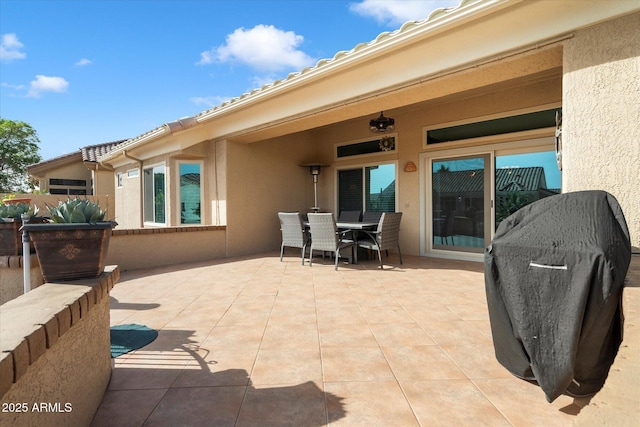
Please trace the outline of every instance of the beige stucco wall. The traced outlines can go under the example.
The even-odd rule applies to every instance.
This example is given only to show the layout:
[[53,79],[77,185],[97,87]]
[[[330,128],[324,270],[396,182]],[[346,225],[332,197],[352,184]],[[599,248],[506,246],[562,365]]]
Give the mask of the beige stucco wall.
[[[50,191],[51,187],[56,188],[63,188],[67,186],[49,186],[49,179],[64,179],[85,180],[86,184],[85,189],[88,195],[91,191],[91,172],[84,165],[80,159],[76,162],[65,165],[55,169],[51,169],[46,172],[43,180],[40,180],[41,185],[41,190]],[[43,183],[45,187],[42,187]]]
[[254,253],[278,249],[281,239],[277,211],[297,211],[306,212],[313,204],[313,190],[312,179],[308,169],[300,167],[301,164],[317,161],[314,153],[315,149],[307,134],[297,134],[270,141],[247,145],[234,143],[227,143],[227,184],[226,188],[227,200],[227,256]]
[[95,195],[108,196],[113,197],[115,193],[115,179],[113,171],[107,170],[92,170],[91,174],[93,182],[93,190]]
[[135,234],[126,234],[132,230],[115,230],[110,240],[106,263],[116,265],[123,271],[132,270],[224,258],[226,245],[226,232],[224,227],[183,227],[181,228],[169,228],[157,230],[148,230]]
[[575,37],[565,43],[563,90],[563,186],[566,191],[593,189],[606,190],[615,196],[621,205],[630,229],[632,245],[640,247],[640,186],[637,181],[640,163],[640,12],[576,32]]
[[[14,360],[8,365],[4,356],[2,362],[2,402],[4,410],[0,414],[0,426],[84,426],[89,425],[107,387],[111,373],[109,322],[109,292],[119,275],[117,268],[109,268],[102,278],[61,284],[49,283],[2,306],[0,312],[5,323],[10,316],[15,322],[9,326],[3,323],[2,351]],[[22,411],[10,410],[9,404],[20,404]],[[19,378],[10,384],[15,375],[16,368],[20,373]],[[19,345],[12,344],[22,340]]]

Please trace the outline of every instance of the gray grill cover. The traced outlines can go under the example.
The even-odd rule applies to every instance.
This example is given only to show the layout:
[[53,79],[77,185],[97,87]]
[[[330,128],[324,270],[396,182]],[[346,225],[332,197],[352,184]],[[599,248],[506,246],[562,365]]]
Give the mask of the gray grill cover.
[[565,392],[574,396],[592,395],[602,387],[622,339],[621,294],[631,255],[629,232],[619,204],[613,196],[603,191],[584,191],[547,197],[522,208],[502,222],[485,254],[485,285],[496,359],[515,376],[537,382],[550,402]]

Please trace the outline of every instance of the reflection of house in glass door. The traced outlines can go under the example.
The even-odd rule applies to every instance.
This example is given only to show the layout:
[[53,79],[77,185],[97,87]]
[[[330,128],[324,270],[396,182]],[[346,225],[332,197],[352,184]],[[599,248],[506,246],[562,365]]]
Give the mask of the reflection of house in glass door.
[[[543,152],[529,152],[514,154],[492,153],[470,157],[456,157],[431,160],[431,202],[432,248],[438,250],[448,250],[468,252],[481,252],[489,244],[493,234],[491,227],[492,219],[491,215],[495,215],[496,227],[505,218],[526,205],[539,199],[560,193],[560,173],[557,167],[553,150]],[[496,204],[491,203],[491,194],[495,194]],[[495,163],[495,171],[490,172],[492,163]]]
[[490,197],[488,191],[490,185],[484,172],[489,162],[489,155],[454,159],[443,159],[432,162],[432,200],[433,242],[434,248],[441,248],[476,252],[485,247],[485,212],[489,211],[488,204]]

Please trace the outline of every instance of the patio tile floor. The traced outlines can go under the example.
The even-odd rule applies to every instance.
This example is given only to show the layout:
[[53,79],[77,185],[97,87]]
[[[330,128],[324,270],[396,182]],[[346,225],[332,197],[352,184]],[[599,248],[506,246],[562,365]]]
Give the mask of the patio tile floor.
[[315,259],[312,267],[302,265],[292,249],[280,263],[278,253],[123,273],[120,281],[111,292],[111,324],[140,323],[159,330],[158,339],[143,348],[115,359],[111,381],[92,426],[323,426],[411,426],[416,425],[561,426],[572,425],[588,400],[562,396],[549,405],[539,387],[513,377],[495,360],[486,305],[482,263],[405,256],[403,266],[393,254],[385,260],[385,269],[381,271],[376,261],[362,261],[357,265],[342,264],[336,273],[330,260]]

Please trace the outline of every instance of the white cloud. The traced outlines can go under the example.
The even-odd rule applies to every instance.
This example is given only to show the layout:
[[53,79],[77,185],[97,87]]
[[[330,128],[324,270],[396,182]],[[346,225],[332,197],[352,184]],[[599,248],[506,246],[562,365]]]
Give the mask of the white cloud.
[[316,60],[297,48],[304,42],[304,37],[291,31],[284,31],[269,25],[258,25],[251,29],[239,28],[226,37],[226,44],[211,49],[201,53],[201,59],[197,64],[207,64],[215,62],[240,62],[260,71],[278,71],[286,69],[300,69],[314,64]]
[[43,92],[54,92],[61,93],[66,91],[68,87],[69,83],[65,79],[61,77],[56,77],[40,75],[36,75],[36,80],[30,81],[30,88],[26,96],[35,98],[40,97]]
[[0,83],[0,86],[3,87],[14,90],[18,91],[23,90],[25,89],[24,85],[17,85],[6,83],[2,82],[4,83]]
[[75,63],[75,66],[79,66],[79,67],[91,65],[93,63],[91,60],[84,58],[81,59]]
[[380,24],[397,27],[408,21],[419,20],[427,18],[431,12],[439,8],[444,8],[457,6],[461,0],[364,0],[358,3],[354,3],[350,4],[350,10],[355,13],[362,16],[374,18]]
[[232,98],[227,97],[213,96],[207,97],[194,97],[190,98],[191,102],[197,105],[205,105],[211,107],[217,106],[227,101]]
[[26,58],[26,54],[20,51],[24,45],[19,41],[15,33],[9,33],[1,35],[0,46],[0,60],[7,62],[10,62],[17,59],[22,59]]

